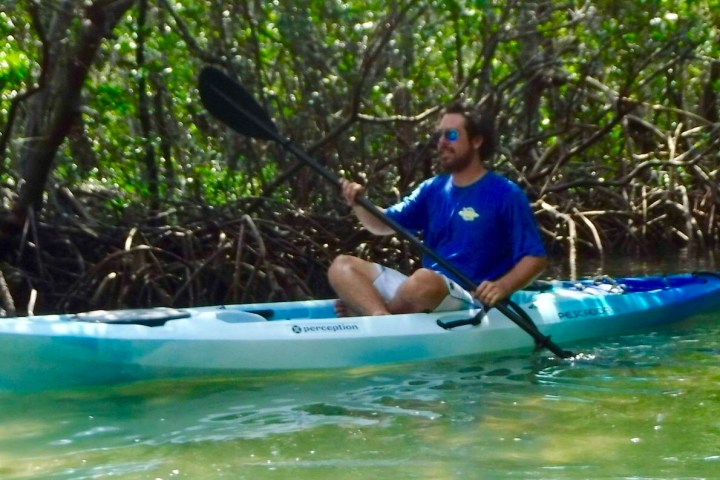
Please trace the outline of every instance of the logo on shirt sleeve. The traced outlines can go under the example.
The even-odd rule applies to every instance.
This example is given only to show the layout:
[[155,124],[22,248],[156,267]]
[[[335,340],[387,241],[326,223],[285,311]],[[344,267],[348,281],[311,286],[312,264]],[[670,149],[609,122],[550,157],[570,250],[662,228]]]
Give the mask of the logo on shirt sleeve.
[[479,217],[479,214],[471,207],[466,207],[461,210],[458,213],[461,217],[464,220],[469,222],[474,220]]

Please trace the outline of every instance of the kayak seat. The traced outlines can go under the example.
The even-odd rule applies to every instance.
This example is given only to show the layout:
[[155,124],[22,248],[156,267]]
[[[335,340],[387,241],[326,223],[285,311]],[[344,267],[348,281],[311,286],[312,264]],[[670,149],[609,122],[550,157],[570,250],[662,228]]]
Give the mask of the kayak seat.
[[531,283],[523,288],[521,290],[536,292],[545,292],[553,289],[554,286],[552,282],[541,280],[536,280]]
[[190,312],[172,308],[159,307],[155,308],[128,309],[112,311],[102,310],[98,310],[74,314],[69,316],[70,321],[77,321],[95,323],[122,324],[130,324],[141,325],[150,327],[163,326],[167,321],[188,318],[191,316]]
[[237,310],[229,310],[216,313],[216,319],[229,323],[241,323],[260,322],[264,322],[268,320],[265,317],[257,313],[247,311]]

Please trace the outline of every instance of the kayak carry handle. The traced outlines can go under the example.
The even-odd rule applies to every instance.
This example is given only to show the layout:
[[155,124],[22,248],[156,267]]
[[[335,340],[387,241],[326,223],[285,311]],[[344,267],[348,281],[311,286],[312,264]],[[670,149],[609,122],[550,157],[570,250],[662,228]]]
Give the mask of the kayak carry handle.
[[482,320],[482,318],[485,314],[484,309],[477,314],[470,318],[450,321],[443,321],[441,318],[436,321],[437,325],[446,330],[450,330],[462,326],[469,325],[476,326],[480,324]]

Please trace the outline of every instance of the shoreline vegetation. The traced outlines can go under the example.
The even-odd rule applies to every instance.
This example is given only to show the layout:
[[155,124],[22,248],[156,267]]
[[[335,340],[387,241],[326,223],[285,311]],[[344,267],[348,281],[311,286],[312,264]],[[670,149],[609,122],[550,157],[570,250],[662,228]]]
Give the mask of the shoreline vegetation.
[[428,2],[333,1],[290,4],[236,2],[219,9],[210,1],[99,0],[55,3],[8,1],[0,9],[0,315],[157,306],[187,306],[328,297],[325,269],[338,253],[353,252],[406,270],[416,262],[416,252],[397,238],[375,238],[358,229],[335,190],[276,146],[236,136],[204,111],[197,93],[197,76],[203,65],[215,65],[235,77],[260,100],[285,133],[331,171],[366,183],[370,200],[383,205],[394,202],[435,170],[433,129],[441,106],[460,97],[492,112],[497,120],[500,149],[488,166],[519,183],[529,196],[550,254],[575,265],[579,258],[603,259],[618,253],[649,257],[682,249],[710,250],[720,242],[718,171],[720,164],[720,9],[710,0],[680,6],[664,1],[614,2],[521,2],[435,0]]

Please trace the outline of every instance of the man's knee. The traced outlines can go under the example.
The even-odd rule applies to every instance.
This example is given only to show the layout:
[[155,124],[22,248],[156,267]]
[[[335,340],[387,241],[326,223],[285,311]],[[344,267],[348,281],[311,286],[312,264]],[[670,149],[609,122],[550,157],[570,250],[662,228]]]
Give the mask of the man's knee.
[[409,313],[427,311],[432,311],[443,299],[447,294],[447,288],[443,279],[439,274],[427,269],[420,269],[409,276],[405,282],[401,285],[392,301],[390,303],[389,308],[392,313]]
[[348,255],[341,254],[336,257],[332,262],[329,268],[329,271],[345,269],[349,265],[356,259],[355,257]]
[[340,277],[345,275],[349,268],[351,268],[352,261],[354,257],[347,255],[338,255],[332,262],[328,270],[328,278],[331,283],[339,279]]
[[341,254],[334,259],[328,270],[328,278],[331,284],[335,282],[361,275],[366,278],[367,274],[367,266],[368,262],[350,255]]
[[447,294],[447,287],[443,278],[437,273],[429,269],[421,268],[415,272],[408,278],[407,291],[412,293],[412,297],[419,298],[432,299],[431,302],[442,300]]

